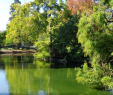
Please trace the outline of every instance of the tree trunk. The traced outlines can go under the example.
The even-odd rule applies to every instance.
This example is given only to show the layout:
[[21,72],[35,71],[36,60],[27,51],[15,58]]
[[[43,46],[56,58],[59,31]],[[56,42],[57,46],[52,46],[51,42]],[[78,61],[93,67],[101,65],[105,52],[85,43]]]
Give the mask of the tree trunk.
[[[49,41],[50,42],[49,49],[49,53],[51,57],[52,47],[52,40],[50,31],[51,25],[49,21],[49,36],[50,34]],[[52,7],[50,7],[49,10],[52,10]],[[49,17],[51,17],[51,14],[49,14]],[[50,0],[49,1],[50,3]]]

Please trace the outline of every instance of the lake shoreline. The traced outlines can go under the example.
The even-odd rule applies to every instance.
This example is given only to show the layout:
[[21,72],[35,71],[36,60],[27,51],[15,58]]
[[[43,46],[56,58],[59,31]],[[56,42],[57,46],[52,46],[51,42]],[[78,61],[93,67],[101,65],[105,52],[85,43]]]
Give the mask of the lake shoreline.
[[37,51],[35,50],[0,50],[0,54],[6,54],[13,53],[11,54],[20,53],[35,53]]

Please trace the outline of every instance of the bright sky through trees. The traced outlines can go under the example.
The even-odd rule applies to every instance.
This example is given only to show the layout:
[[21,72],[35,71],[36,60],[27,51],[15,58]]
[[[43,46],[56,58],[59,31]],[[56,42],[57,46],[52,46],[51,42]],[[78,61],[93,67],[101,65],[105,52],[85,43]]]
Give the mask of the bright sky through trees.
[[[9,15],[10,9],[10,5],[15,1],[13,0],[0,0],[0,30],[5,30],[6,29],[6,25],[9,23],[8,19],[9,21],[10,13]],[[23,4],[24,4],[25,1],[27,3],[34,0],[20,0],[22,5]]]

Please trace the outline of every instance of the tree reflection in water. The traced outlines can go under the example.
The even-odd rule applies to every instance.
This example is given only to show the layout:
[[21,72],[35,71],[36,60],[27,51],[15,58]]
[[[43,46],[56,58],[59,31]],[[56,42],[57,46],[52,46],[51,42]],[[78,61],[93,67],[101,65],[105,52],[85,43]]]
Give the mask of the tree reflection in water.
[[110,94],[108,92],[104,92],[92,89],[91,89],[86,85],[84,85],[77,83],[75,76],[76,72],[73,68],[64,68],[58,69],[50,68],[51,63],[44,62],[38,61],[34,61],[34,59],[32,55],[30,58],[30,55],[23,55],[21,56],[9,56],[3,57],[5,56],[0,56],[1,57],[0,60],[1,61],[0,65],[4,65],[5,66],[6,78],[8,82],[9,86],[9,89],[10,95],[24,95],[22,94],[29,95],[88,95],[86,94],[93,95],[106,95]]
[[[44,62],[37,61],[33,61],[33,57],[30,58],[29,56],[11,56],[13,57],[8,56],[10,57],[6,56],[8,57],[1,56],[1,61],[4,65],[5,63],[6,76],[9,83],[10,89],[10,93],[17,94],[29,94],[31,95],[35,93],[39,93],[39,95],[42,93],[42,94],[46,94],[50,93],[51,89],[49,88],[50,80],[49,69],[40,69],[42,68],[50,66],[50,65],[48,62],[47,64]],[[31,61],[32,59],[32,63]]]

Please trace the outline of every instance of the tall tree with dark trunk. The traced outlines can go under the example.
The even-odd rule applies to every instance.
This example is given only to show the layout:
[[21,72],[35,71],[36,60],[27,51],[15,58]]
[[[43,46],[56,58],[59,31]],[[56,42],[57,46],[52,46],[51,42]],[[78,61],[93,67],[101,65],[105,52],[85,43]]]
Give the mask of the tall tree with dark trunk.
[[[46,32],[48,36],[49,40],[48,38],[49,41],[48,46],[48,51],[50,56],[49,57],[51,56],[52,52],[52,39],[51,34],[53,31],[52,27],[53,28],[54,27],[53,20],[58,16],[57,12],[62,10],[60,9],[63,9],[63,2],[62,4],[61,0],[60,1],[60,3],[59,5],[57,1],[59,0],[45,0],[41,1],[39,0],[35,0],[37,6],[38,6],[43,9],[44,12],[42,12],[46,14],[46,19],[45,19],[47,22],[46,31],[44,33]],[[47,48],[46,46],[45,48]],[[42,36],[42,33],[41,34]]]

